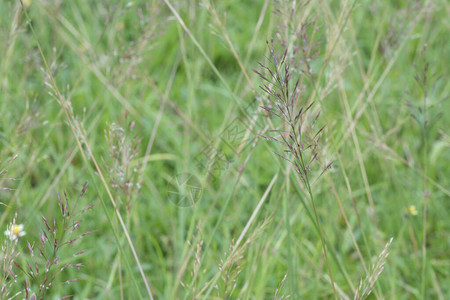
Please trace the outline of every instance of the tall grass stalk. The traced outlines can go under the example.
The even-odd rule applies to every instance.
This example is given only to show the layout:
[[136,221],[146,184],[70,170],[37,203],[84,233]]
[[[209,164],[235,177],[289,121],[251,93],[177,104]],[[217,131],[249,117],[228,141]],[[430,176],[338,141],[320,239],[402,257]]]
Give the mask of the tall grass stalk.
[[417,91],[411,91],[407,92],[409,99],[407,103],[411,111],[411,116],[418,123],[421,133],[422,169],[423,202],[422,237],[422,242],[421,249],[422,253],[421,270],[421,293],[422,299],[426,299],[427,295],[426,289],[427,273],[427,210],[431,192],[428,185],[429,169],[429,138],[432,129],[436,123],[443,115],[441,108],[442,104],[448,98],[440,99],[435,99],[433,94],[436,90],[436,86],[441,77],[436,74],[431,72],[430,64],[426,57],[427,45],[425,45],[420,52],[419,60],[414,63],[416,71],[414,78],[416,83],[416,87]]
[[[293,255],[293,238],[291,224],[289,201],[290,197],[289,196],[289,180],[287,177],[286,181],[287,181],[284,191],[283,196],[284,194],[283,201],[283,213],[284,223],[286,231],[286,244],[288,269],[287,273],[288,277],[287,277],[289,289],[293,297],[297,297],[298,292],[296,287],[297,283],[296,262]],[[287,167],[285,171],[286,177],[290,176],[289,175],[289,167]]]
[[334,280],[333,277],[329,262],[325,243],[323,235],[323,230],[318,216],[314,199],[309,180],[306,175],[306,185],[307,189],[311,202],[311,203],[314,213],[315,218],[318,225],[318,230],[320,237],[324,254],[326,261],[327,266],[330,277],[332,287],[335,299],[339,299],[337,297]]
[[[286,156],[275,152],[276,155],[287,161],[294,167],[302,182],[306,193],[309,197],[310,202],[320,238],[323,252],[329,274],[333,292],[335,299],[337,299],[335,285],[328,258],[327,249],[320,220],[318,215],[309,177],[312,165],[319,160],[319,140],[324,130],[325,126],[316,131],[314,129],[320,112],[313,116],[311,110],[313,103],[307,106],[300,102],[303,97],[304,86],[298,78],[295,82],[293,71],[295,67],[300,68],[299,65],[305,64],[304,73],[310,72],[308,57],[297,58],[300,62],[296,62],[295,53],[289,53],[287,48],[282,54],[275,52],[273,41],[271,43],[267,42],[270,54],[269,67],[259,63],[263,71],[254,70],[265,83],[261,85],[261,89],[265,92],[268,98],[268,102],[267,106],[262,106],[263,109],[272,115],[281,120],[282,129],[277,129],[269,130],[273,135],[260,135],[265,139],[277,142],[281,145]],[[318,178],[331,167],[331,162],[323,168]]]

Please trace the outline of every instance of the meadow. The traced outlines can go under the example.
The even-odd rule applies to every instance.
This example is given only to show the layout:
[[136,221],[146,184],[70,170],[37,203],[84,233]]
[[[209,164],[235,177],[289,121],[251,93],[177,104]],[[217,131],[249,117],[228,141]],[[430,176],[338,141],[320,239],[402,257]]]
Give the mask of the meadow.
[[449,97],[450,33],[450,4],[443,0],[373,0],[271,0],[249,1],[174,0],[127,1],[0,0],[0,228],[2,233],[0,299],[450,299],[450,110]]

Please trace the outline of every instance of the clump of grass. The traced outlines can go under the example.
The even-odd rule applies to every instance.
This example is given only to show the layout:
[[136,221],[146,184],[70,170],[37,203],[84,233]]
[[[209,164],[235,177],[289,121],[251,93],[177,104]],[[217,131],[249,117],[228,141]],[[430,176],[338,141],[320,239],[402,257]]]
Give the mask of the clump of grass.
[[[49,94],[53,97],[61,108],[70,129],[79,149],[85,163],[89,166],[88,157],[92,162],[106,192],[115,212],[133,255],[150,299],[154,298],[145,275],[143,269],[131,238],[126,225],[122,217],[117,204],[110,190],[109,186],[93,152],[92,148],[87,138],[87,134],[84,125],[74,113],[70,97],[64,96],[59,87],[53,74],[47,59],[42,49],[41,44],[28,14],[24,9],[25,16],[28,22],[29,28],[35,41],[44,66],[43,70],[46,78],[45,83],[50,90]],[[121,252],[123,253],[117,232],[111,218],[108,215],[105,201],[101,196],[100,198],[103,208],[113,231],[116,243]],[[130,262],[125,258],[126,265],[131,274],[132,280],[136,287],[135,291],[141,297],[137,282],[132,272]],[[95,176],[93,170],[89,167],[89,172],[95,183]],[[124,106],[133,111],[135,110],[126,102],[123,102]],[[121,96],[118,100],[122,102],[123,98]]]
[[[37,206],[27,204],[46,190],[46,195],[61,183],[61,177],[82,178],[88,173],[104,209],[93,220],[103,231],[98,243],[103,245],[114,236],[118,249],[109,248],[84,272],[97,273],[83,289],[84,296],[119,297],[119,280],[122,299],[138,299],[144,285],[134,278],[138,267],[151,299],[150,281],[157,298],[182,299],[213,298],[217,282],[220,298],[284,298],[331,298],[330,277],[322,274],[324,268],[317,227],[303,174],[307,174],[319,211],[328,253],[335,261],[333,271],[342,264],[350,270],[360,272],[363,280],[368,274],[363,255],[372,256],[372,247],[365,239],[365,232],[371,231],[370,219],[365,219],[364,189],[371,205],[368,215],[384,218],[374,229],[380,236],[388,231],[400,238],[397,242],[409,257],[398,256],[394,261],[393,278],[377,278],[370,298],[383,298],[391,280],[390,298],[419,296],[420,274],[404,264],[404,260],[414,260],[420,256],[420,243],[424,246],[423,264],[416,262],[428,289],[422,298],[432,297],[431,285],[437,286],[435,295],[446,299],[447,286],[440,293],[439,282],[447,282],[444,232],[447,216],[441,192],[450,195],[445,188],[445,164],[433,167],[434,147],[448,145],[448,134],[444,143],[436,146],[431,125],[427,125],[429,152],[412,125],[400,130],[403,120],[393,123],[390,117],[398,108],[387,96],[406,84],[404,70],[417,43],[440,44],[430,55],[438,56],[443,46],[441,36],[445,29],[443,1],[408,2],[314,1],[280,0],[266,1],[250,6],[244,2],[226,1],[208,9],[209,0],[200,1],[211,14],[199,10],[196,1],[177,2],[164,0],[180,24],[158,24],[158,19],[167,17],[168,9],[159,5],[161,1],[105,2],[87,7],[73,2],[55,3],[35,1],[26,10],[32,18],[25,19],[18,0],[0,3],[1,18],[0,35],[6,38],[0,73],[2,94],[1,161],[7,152],[19,153],[29,173],[23,172],[17,186],[0,175],[0,192],[15,187],[14,196],[1,199],[8,207],[0,206],[4,219],[11,220],[13,207],[21,208],[20,217]],[[104,148],[99,145],[104,129],[97,122],[110,119],[115,146],[129,148],[128,142],[153,130],[142,165],[148,163],[152,147],[164,153],[173,151],[170,146],[181,141],[184,148],[177,156],[157,155],[155,159],[175,159],[175,163],[189,160],[191,150],[198,149],[203,128],[226,123],[236,106],[226,101],[230,94],[241,105],[256,92],[246,70],[260,50],[258,40],[272,33],[275,25],[274,38],[280,41],[292,74],[290,90],[298,83],[299,99],[292,110],[294,118],[303,106],[302,139],[296,144],[290,137],[291,127],[283,120],[265,120],[273,131],[267,134],[279,141],[285,178],[278,191],[274,188],[268,201],[260,201],[234,246],[245,236],[260,211],[283,221],[268,229],[269,239],[253,243],[250,251],[234,259],[226,240],[236,234],[268,176],[267,154],[255,149],[244,159],[239,150],[235,161],[219,184],[208,185],[204,200],[189,209],[160,205],[154,201],[167,187],[150,175],[164,173],[164,163],[153,163],[146,179],[151,189],[134,190],[140,174],[126,175],[128,151],[120,152],[106,162],[112,171],[111,176],[96,164]],[[320,158],[325,151],[322,137],[314,160],[315,135],[322,117],[312,126],[322,102],[334,117],[322,132],[336,137],[332,151],[338,155],[342,176],[329,176],[329,184],[314,185],[314,180],[328,164]],[[400,143],[407,148],[409,141],[418,147],[411,154],[417,165],[406,170],[390,161],[379,164],[378,157],[385,158],[384,152],[362,142],[369,126],[380,145],[391,147],[393,155]],[[411,185],[411,195],[423,192],[423,198],[411,197],[411,230],[410,234],[416,253],[410,253],[402,222],[391,211],[404,195],[402,184]],[[324,25],[327,43],[322,54],[311,50],[312,41],[303,29],[307,23]],[[42,122],[26,107],[21,122],[17,117],[25,104],[23,90],[48,112],[48,127],[33,126]],[[35,39],[51,57],[51,48],[58,49],[58,59],[69,64],[61,73],[53,64],[39,61],[31,25],[37,28]],[[109,118],[125,108],[137,122],[145,117],[144,125],[129,131],[129,123]],[[329,221],[340,215],[331,196],[318,197],[317,191],[327,195],[330,184],[349,230]],[[184,238],[191,240],[194,224],[198,221],[205,229],[207,244],[198,237],[189,248],[183,245]],[[361,271],[347,238],[353,227],[356,231],[352,238],[357,250],[362,235],[365,245],[358,253],[366,271]],[[335,289],[339,298],[353,297],[359,282]],[[86,133],[77,116],[81,103],[88,103],[86,110],[96,118],[86,118]],[[208,17],[215,25],[223,46],[207,34]],[[422,103],[414,96],[411,102],[420,122],[424,120]],[[424,189],[411,180],[411,175],[420,173],[427,180]],[[341,194],[344,201],[351,200],[356,214],[347,219],[345,211],[349,202],[339,202]],[[43,68],[52,93],[49,98],[38,71]],[[303,168],[294,154],[300,143],[306,163]],[[274,2],[281,25],[265,10]],[[185,296],[177,292],[180,278],[189,284]],[[12,254],[27,248],[26,237],[21,238]],[[431,3],[439,13],[427,15],[420,11]],[[142,209],[134,210],[138,204],[134,194],[148,199]],[[49,299],[56,290],[69,294],[70,286],[64,285],[46,294]],[[156,44],[153,40],[163,26],[168,33]],[[36,285],[31,283],[28,298],[36,299]],[[284,118],[276,105],[268,103],[264,105]],[[136,261],[129,260],[125,241],[129,244]],[[351,277],[332,273],[338,283]],[[422,207],[424,236],[412,226],[421,226]],[[298,199],[306,203],[306,209],[298,209]],[[205,285],[210,276],[218,277],[216,282]],[[269,88],[278,92],[276,84],[266,83]],[[159,103],[161,107],[155,120],[154,110]],[[164,105],[170,105],[172,112],[164,113]],[[118,272],[123,264],[128,267],[128,272]],[[120,216],[131,210],[124,223]],[[225,9],[231,23],[221,16]],[[74,137],[63,133],[70,127]],[[350,19],[351,6],[358,7]],[[264,246],[263,258],[259,254],[259,246]],[[313,24],[310,33],[319,36]],[[428,159],[431,168],[421,167]],[[238,273],[246,264],[250,270]],[[302,218],[305,211],[312,221]],[[344,177],[348,193],[341,184]],[[356,156],[362,173],[353,160]],[[411,5],[417,9],[400,10]],[[28,272],[25,259],[21,265]],[[283,138],[295,148],[293,152]],[[22,0],[25,8],[31,2]],[[321,56],[316,61],[311,53]],[[26,282],[19,277],[20,287]],[[334,84],[340,88],[332,93]],[[14,233],[16,224],[8,230]],[[379,11],[367,10],[377,6]],[[285,212],[278,210],[281,203]]]
[[[67,251],[62,251],[64,248],[73,247],[84,237],[92,233],[94,231],[80,232],[83,214],[94,206],[89,204],[80,209],[78,206],[88,186],[85,184],[77,201],[73,203],[69,203],[69,199],[65,193],[63,201],[58,194],[58,202],[61,214],[59,218],[50,222],[42,215],[43,226],[44,225],[38,242],[34,243],[27,242],[29,256],[14,250],[17,244],[18,238],[14,238],[12,246],[5,241],[5,246],[6,251],[3,256],[3,273],[8,272],[12,278],[23,286],[21,290],[14,295],[16,296],[21,295],[27,299],[44,299],[49,291],[56,283],[55,279],[68,268],[74,268],[79,270],[84,264],[74,261],[75,258],[83,254],[86,250],[77,251],[73,249],[71,257],[67,256]],[[80,280],[80,278],[75,278],[58,283],[67,284]],[[10,232],[16,226],[14,220],[10,226]],[[12,262],[16,268],[12,268]],[[66,295],[63,299],[70,297]]]

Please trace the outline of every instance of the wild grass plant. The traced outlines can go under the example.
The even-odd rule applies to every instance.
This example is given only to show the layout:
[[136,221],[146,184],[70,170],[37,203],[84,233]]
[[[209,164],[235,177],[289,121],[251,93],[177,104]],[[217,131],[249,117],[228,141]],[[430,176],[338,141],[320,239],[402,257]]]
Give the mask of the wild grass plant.
[[[38,240],[31,241],[25,237],[26,233],[23,224],[16,224],[17,214],[13,219],[4,233],[5,237],[2,249],[2,264],[1,299],[8,299],[21,298],[26,299],[45,299],[54,286],[68,284],[81,280],[77,278],[73,278],[63,281],[58,281],[62,273],[66,273],[65,270],[70,268],[80,270],[85,264],[76,261],[78,257],[83,255],[86,250],[75,250],[82,239],[93,231],[80,232],[81,225],[85,212],[92,208],[91,203],[81,208],[78,204],[86,191],[87,185],[84,185],[78,200],[72,201],[69,205],[69,197],[65,195],[63,201],[58,194],[58,204],[61,214],[58,219],[54,218],[53,222],[49,222],[46,217],[42,215],[42,228]],[[20,239],[27,239],[27,251],[22,250],[18,244]],[[70,298],[72,295],[63,295],[62,299]]]
[[450,150],[448,85],[449,46],[446,1],[232,1],[62,1],[0,1],[0,223],[2,235],[0,297],[4,299],[346,299],[444,299],[450,298],[448,258]]

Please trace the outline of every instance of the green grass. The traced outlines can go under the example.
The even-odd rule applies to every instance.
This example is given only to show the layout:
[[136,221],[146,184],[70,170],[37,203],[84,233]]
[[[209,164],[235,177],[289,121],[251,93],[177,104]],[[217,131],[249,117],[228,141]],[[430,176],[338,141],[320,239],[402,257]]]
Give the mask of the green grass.
[[[275,119],[266,118],[257,101],[267,102],[265,95],[258,87],[263,82],[253,71],[270,56],[265,42],[273,38],[278,50],[277,33],[289,19],[275,15],[272,10],[282,7],[268,1],[249,2],[229,0],[207,5],[207,1],[55,1],[26,1],[26,15],[19,1],[0,1],[0,169],[8,169],[0,178],[0,227],[3,232],[17,213],[17,224],[24,224],[26,233],[17,243],[18,264],[30,261],[27,241],[38,246],[44,224],[41,218],[62,220],[57,197],[65,193],[75,202],[85,182],[89,185],[81,203],[96,206],[85,214],[78,233],[95,230],[73,246],[61,249],[61,266],[77,251],[87,250],[73,261],[85,264],[81,269],[67,268],[57,279],[45,298],[55,299],[72,294],[77,299],[148,299],[147,281],[154,299],[272,299],[282,284],[278,297],[291,295],[291,299],[334,299],[333,291],[309,194],[292,166],[272,152],[282,152],[280,146],[257,136],[281,124]],[[449,96],[449,4],[442,0],[421,2],[387,1],[315,1],[297,8],[289,28],[310,17],[320,27],[315,36],[320,52],[310,64],[315,76],[305,79],[304,103],[315,101],[314,111],[322,111],[318,122],[326,127],[321,143],[321,165],[333,160],[333,167],[312,184],[312,194],[322,230],[338,298],[351,298],[391,237],[390,253],[369,299],[450,299],[449,279],[450,179],[450,103],[444,100]],[[111,147],[105,137],[111,123],[124,128],[125,141],[138,144],[130,168],[143,187],[128,192],[113,187],[108,166],[112,166]],[[177,207],[170,193],[178,174],[189,173],[201,184],[202,193],[193,206]],[[246,114],[257,121],[251,130],[239,124],[244,133],[230,143],[227,129],[245,119]],[[428,103],[423,110],[424,91],[414,74],[423,75],[423,56],[429,64]],[[13,266],[18,281],[10,286],[11,294],[23,289],[26,276]],[[220,153],[216,166],[202,154],[208,145]],[[415,121],[408,100],[417,111],[420,106],[431,123],[425,130],[421,112]],[[408,207],[415,206],[418,215],[409,214]],[[75,278],[81,279],[66,285],[61,282]],[[34,282],[30,291],[38,293]]]

